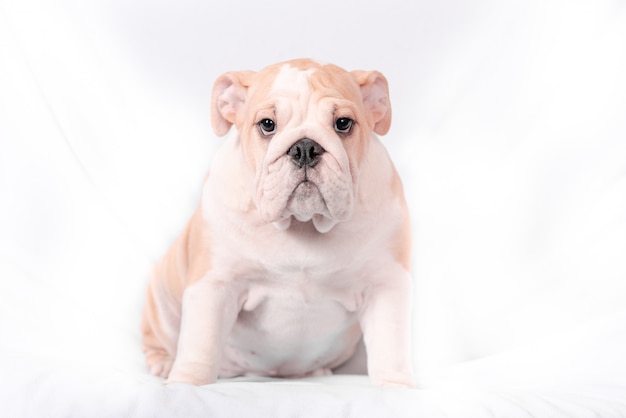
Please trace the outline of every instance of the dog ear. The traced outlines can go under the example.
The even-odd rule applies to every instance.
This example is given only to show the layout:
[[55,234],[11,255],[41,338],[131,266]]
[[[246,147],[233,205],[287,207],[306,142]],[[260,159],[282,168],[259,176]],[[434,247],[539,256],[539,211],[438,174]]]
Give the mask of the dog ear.
[[238,117],[245,105],[250,76],[255,73],[249,71],[244,71],[240,72],[228,72],[219,77],[215,82],[213,88],[211,102],[211,121],[214,132],[219,136],[224,136],[236,122]]
[[388,83],[385,77],[378,71],[352,71],[353,77],[361,89],[361,93],[366,112],[371,121],[375,133],[382,135],[386,134],[390,128],[391,120],[391,105],[389,99]]

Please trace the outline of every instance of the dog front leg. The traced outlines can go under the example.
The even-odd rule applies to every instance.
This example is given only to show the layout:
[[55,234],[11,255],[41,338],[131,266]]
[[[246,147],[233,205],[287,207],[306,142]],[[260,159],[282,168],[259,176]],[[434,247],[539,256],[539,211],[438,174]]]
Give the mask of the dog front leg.
[[373,383],[382,386],[415,387],[411,364],[410,338],[411,300],[411,278],[409,273],[403,270],[391,276],[388,281],[374,286],[368,290],[365,296],[365,304],[362,311],[360,320],[367,354],[368,375]]
[[178,382],[199,385],[213,383],[217,380],[223,348],[227,338],[233,327],[239,311],[239,295],[231,284],[204,278],[190,286],[186,289],[183,295],[181,325],[176,358],[166,383],[174,383]]

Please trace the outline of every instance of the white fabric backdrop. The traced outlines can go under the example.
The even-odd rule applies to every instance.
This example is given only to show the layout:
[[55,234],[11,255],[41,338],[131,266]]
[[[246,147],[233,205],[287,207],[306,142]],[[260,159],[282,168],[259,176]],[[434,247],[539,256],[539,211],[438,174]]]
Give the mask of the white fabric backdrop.
[[[498,385],[515,380],[537,389],[547,373],[557,382],[571,382],[572,373],[608,399],[625,386],[626,363],[617,352],[624,352],[626,271],[626,4],[623,0],[531,1],[318,1],[307,5],[277,0],[261,3],[240,0],[225,2],[159,1],[0,0],[0,346],[6,373],[22,383],[58,362],[83,370],[98,368],[136,374],[141,382],[154,382],[144,375],[137,328],[148,271],[177,234],[197,203],[202,180],[220,143],[209,127],[209,99],[213,79],[228,70],[253,69],[293,57],[311,57],[339,64],[348,69],[380,69],[389,79],[395,119],[385,141],[403,178],[413,218],[415,283],[414,360],[419,379],[427,387],[440,381],[476,379]],[[433,391],[432,396],[445,405],[447,397]],[[479,368],[463,363],[479,358]],[[109,373],[103,382],[118,382]]]

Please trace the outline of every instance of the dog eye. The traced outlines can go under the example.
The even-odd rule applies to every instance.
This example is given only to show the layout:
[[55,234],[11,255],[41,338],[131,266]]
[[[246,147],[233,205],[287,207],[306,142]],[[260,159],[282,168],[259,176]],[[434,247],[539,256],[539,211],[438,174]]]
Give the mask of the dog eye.
[[258,122],[258,124],[260,131],[263,136],[268,136],[274,134],[276,129],[276,125],[274,121],[272,119],[266,118]]
[[335,130],[339,133],[349,133],[351,129],[353,124],[353,120],[349,118],[341,117],[343,118],[338,118],[335,122]]

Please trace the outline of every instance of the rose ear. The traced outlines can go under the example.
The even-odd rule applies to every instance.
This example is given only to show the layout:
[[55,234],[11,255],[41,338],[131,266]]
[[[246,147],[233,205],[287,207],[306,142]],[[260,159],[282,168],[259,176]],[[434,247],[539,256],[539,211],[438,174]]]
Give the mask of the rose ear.
[[374,132],[378,134],[383,135],[387,133],[390,127],[391,121],[391,105],[389,99],[388,83],[385,77],[378,71],[353,71],[352,74],[355,80],[360,87],[365,110],[372,124]]
[[245,71],[243,72],[228,72],[219,77],[215,82],[213,87],[211,103],[211,121],[214,132],[219,136],[224,136],[230,129],[233,124],[237,121],[237,117],[245,106],[249,81],[249,77],[254,73]]

